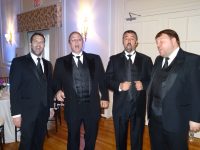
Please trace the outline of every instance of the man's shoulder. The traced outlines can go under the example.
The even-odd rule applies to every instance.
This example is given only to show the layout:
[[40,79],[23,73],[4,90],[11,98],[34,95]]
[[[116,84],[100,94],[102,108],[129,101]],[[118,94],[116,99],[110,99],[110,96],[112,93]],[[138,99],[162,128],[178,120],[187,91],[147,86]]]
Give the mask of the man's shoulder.
[[141,57],[151,59],[151,57],[145,54],[140,52],[136,52],[137,55]]
[[51,61],[44,58],[43,57],[43,61],[50,65],[51,65]]
[[88,53],[84,52],[83,55],[87,57],[85,58],[91,59],[95,59],[96,60],[100,59],[100,56],[98,54]]
[[85,55],[89,57],[99,57],[99,55],[98,54],[90,53],[83,52],[83,55]]
[[120,52],[120,53],[115,54],[111,56],[110,55],[110,59],[115,59],[120,58],[124,56],[124,52]]
[[19,62],[23,61],[27,59],[28,55],[25,55],[21,56],[13,58],[12,62]]
[[56,59],[56,61],[62,61],[66,59],[69,59],[71,55],[72,54],[67,54],[69,55],[62,56]]
[[194,53],[189,52],[185,51],[183,51],[183,53],[186,57],[194,59],[194,58],[199,59],[200,57],[200,56]]

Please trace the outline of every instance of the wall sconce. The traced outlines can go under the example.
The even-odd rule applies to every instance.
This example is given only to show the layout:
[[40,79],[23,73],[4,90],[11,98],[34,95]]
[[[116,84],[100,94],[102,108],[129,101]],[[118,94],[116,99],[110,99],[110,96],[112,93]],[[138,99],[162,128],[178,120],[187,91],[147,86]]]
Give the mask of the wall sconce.
[[85,42],[87,40],[88,28],[88,19],[89,18],[85,17],[83,22],[82,31],[81,33]]
[[12,33],[10,32],[6,34],[5,35],[6,41],[10,44],[12,45]]

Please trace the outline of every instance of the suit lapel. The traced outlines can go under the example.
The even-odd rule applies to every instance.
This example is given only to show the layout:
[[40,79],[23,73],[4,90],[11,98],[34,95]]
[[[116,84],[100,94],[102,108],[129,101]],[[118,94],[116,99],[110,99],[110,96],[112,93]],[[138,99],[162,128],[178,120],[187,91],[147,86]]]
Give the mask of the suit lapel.
[[[149,95],[150,91],[151,93],[152,84],[155,79],[154,80],[155,76],[161,68],[162,66],[162,57],[158,57],[155,62],[154,65],[152,72],[151,79],[149,85],[147,89],[147,96],[150,96]],[[148,101],[148,97],[147,97],[147,101]]]
[[127,61],[125,54],[125,52],[123,52],[119,55],[119,59],[120,59],[117,63],[119,64],[117,65],[118,69],[116,69],[120,71],[118,71],[120,78],[121,76],[124,81],[128,80],[126,78],[126,76],[124,76],[125,71],[126,73],[126,59]]
[[43,59],[44,69],[44,73],[46,76],[47,78],[48,74],[48,65],[46,61],[42,58]]
[[185,58],[183,54],[183,51],[180,49],[177,55],[171,65],[172,65],[172,67],[166,80],[166,81],[162,83],[163,90],[161,98],[164,99],[167,94],[171,88],[174,84],[176,80],[178,73],[182,67],[184,62]]
[[142,59],[141,57],[140,59],[140,54],[136,52],[136,54],[134,62],[132,66],[134,70],[133,73],[134,71],[134,80],[140,80],[141,76],[139,73],[141,72],[141,68],[143,68],[142,65],[142,61],[141,63]]
[[83,60],[84,58],[83,63],[87,62],[89,71],[90,72],[90,76],[92,80],[94,79],[94,75],[96,67],[95,69],[95,59],[93,58],[89,58],[87,53],[83,52]]
[[43,58],[44,71],[44,77],[45,79],[48,78],[49,68],[48,67],[48,63],[43,57],[42,60]]
[[69,55],[65,57],[64,63],[64,67],[70,79],[68,80],[72,82],[73,81],[72,72],[72,66],[73,68],[72,64],[73,58],[72,53],[70,54]]

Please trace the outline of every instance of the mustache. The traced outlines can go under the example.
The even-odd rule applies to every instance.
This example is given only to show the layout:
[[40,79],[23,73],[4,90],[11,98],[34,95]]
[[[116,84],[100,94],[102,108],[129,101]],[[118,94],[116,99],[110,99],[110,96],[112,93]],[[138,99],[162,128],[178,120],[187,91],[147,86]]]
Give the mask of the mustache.
[[132,49],[133,48],[131,44],[129,42],[125,48],[127,50]]

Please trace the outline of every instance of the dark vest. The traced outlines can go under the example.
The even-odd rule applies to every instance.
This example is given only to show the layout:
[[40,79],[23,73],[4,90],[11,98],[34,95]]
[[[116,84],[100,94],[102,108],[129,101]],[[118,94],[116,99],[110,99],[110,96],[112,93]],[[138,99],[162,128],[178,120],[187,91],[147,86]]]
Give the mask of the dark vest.
[[162,112],[162,102],[163,100],[161,99],[162,93],[162,85],[163,87],[166,83],[167,85],[166,80],[170,72],[172,66],[167,67],[169,68],[164,69],[160,69],[155,76],[153,81],[152,83],[151,94],[152,102],[150,110],[151,111],[150,115],[151,115],[150,117],[156,121],[161,122]]
[[135,101],[137,96],[137,92],[134,84],[134,81],[138,80],[138,76],[137,78],[138,74],[137,68],[134,63],[133,65],[132,63],[131,68],[127,67],[130,65],[128,65],[128,61],[129,60],[125,59],[126,73],[125,77],[125,81],[131,81],[132,83],[131,87],[130,88],[127,92],[127,95],[126,100],[131,101]]
[[84,58],[83,64],[78,67],[77,66],[74,61],[74,59],[72,63],[73,65],[73,86],[76,92],[77,100],[79,102],[88,102],[90,101],[91,87],[91,80],[90,73],[88,67],[88,65],[85,59]]

